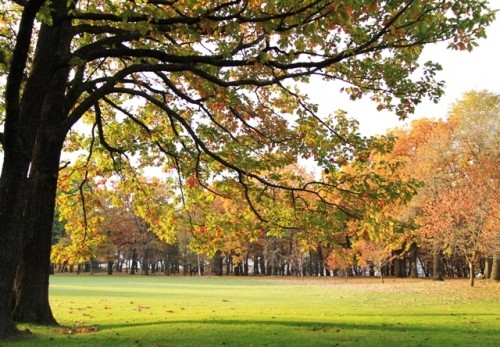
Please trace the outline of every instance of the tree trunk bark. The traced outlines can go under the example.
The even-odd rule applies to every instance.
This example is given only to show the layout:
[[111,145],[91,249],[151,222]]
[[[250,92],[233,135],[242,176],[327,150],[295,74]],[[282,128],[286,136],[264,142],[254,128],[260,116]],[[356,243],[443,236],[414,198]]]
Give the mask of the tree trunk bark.
[[[30,2],[24,7],[17,33],[16,45],[13,50],[12,59],[9,69],[5,94],[5,116],[3,146],[4,156],[0,185],[0,245],[0,338],[19,333],[11,316],[14,281],[17,266],[21,252],[22,242],[22,234],[18,227],[22,224],[25,200],[25,184],[31,160],[35,134],[38,128],[40,104],[46,86],[34,86],[37,80],[32,74],[23,87],[23,82],[28,54],[30,48],[34,23],[37,12],[44,2],[43,0],[35,0]],[[40,62],[34,59],[32,63],[33,68]],[[19,97],[22,93],[23,99],[20,103]]]
[[24,238],[22,256],[17,269],[14,291],[16,303],[13,312],[13,317],[15,321],[43,324],[57,324],[50,308],[48,294],[50,267],[50,257],[52,238],[52,228],[54,217],[56,195],[60,156],[64,139],[64,133],[53,129],[43,129],[39,135],[29,178],[30,199],[27,203],[25,210],[25,217],[23,223],[23,230]]
[[492,280],[496,281],[500,281],[500,258],[496,253],[493,257],[492,263],[491,272],[489,279]]
[[227,255],[226,258],[226,271],[225,269],[226,276],[229,276],[231,272],[233,263],[232,262],[232,257],[229,255]]
[[114,262],[112,261],[108,261],[107,264],[107,273],[108,275],[112,275],[113,274],[113,270]]
[[265,258],[263,253],[261,253],[259,259],[259,263],[260,271],[261,275],[266,275],[266,265]]
[[325,262],[322,249],[321,244],[318,244],[318,255],[317,253],[318,259],[318,275],[320,276],[324,276],[324,264]]
[[[52,238],[52,233],[60,156],[66,132],[60,125],[65,117],[60,105],[51,103],[60,103],[60,101],[50,100],[55,98],[57,94],[46,97],[48,105],[43,106],[48,110],[42,109],[42,125],[38,132],[28,185],[30,192],[30,198],[25,207],[22,228],[24,236],[22,255],[17,271],[14,289],[16,302],[13,312],[13,318],[17,321],[44,324],[56,324],[49,303],[48,292],[50,269],[50,257]],[[53,79],[57,85],[58,79],[56,75]],[[65,81],[64,72],[62,77]]]
[[259,275],[259,258],[257,253],[254,253],[253,260],[253,275]]
[[444,281],[443,274],[442,255],[442,251],[434,251],[433,254],[433,280],[438,281]]
[[397,250],[392,253],[395,257],[393,261],[394,276],[402,278],[407,277],[406,270],[406,266],[405,257],[401,258],[402,256],[402,250]]
[[217,250],[214,256],[214,272],[216,276],[222,276],[223,274],[223,260],[222,255],[220,250]]
[[380,274],[381,282],[384,283],[384,266],[381,262],[379,266],[380,270]]
[[483,277],[483,279],[490,279],[491,276],[493,259],[492,257],[486,257],[485,260],[485,267]]
[[132,251],[132,256],[131,265],[130,274],[134,276],[137,270],[138,265],[137,264],[137,256],[138,258],[137,250],[134,248]]
[[417,245],[414,241],[411,245],[409,253],[410,257],[409,256],[410,266],[410,277],[413,278],[418,278],[417,263],[418,249]]
[[463,271],[462,262],[460,257],[455,257],[457,258],[455,262],[456,264],[457,277],[462,278],[460,277],[465,277],[465,275],[462,275]]
[[[19,211],[24,214],[22,223],[18,224],[23,233],[22,249],[18,252],[21,256],[16,275],[14,290],[15,304],[11,316],[18,321],[48,324],[56,324],[49,305],[48,294],[52,233],[60,156],[65,136],[67,131],[63,125],[67,112],[64,100],[69,69],[61,66],[61,57],[68,56],[72,36],[70,20],[54,22],[53,26],[42,24],[39,34],[30,76],[23,92],[21,108],[21,119],[27,119],[22,136],[26,137],[27,149],[31,163],[28,171],[22,177],[28,177],[24,187],[29,189],[29,197]],[[52,8],[55,16],[67,14],[68,9],[66,1],[53,1]]]
[[13,289],[14,281],[22,243],[22,234],[17,227],[22,221],[15,217],[20,215],[19,211],[23,208],[22,198],[21,196],[23,191],[22,186],[23,177],[26,177],[27,169],[28,165],[21,165],[24,164],[14,158],[12,152],[5,150],[4,162],[0,182],[0,239],[1,237],[0,247],[0,338],[12,335],[19,333],[11,314],[12,310]]
[[474,286],[475,275],[474,272],[474,263],[471,261],[469,261],[469,282],[470,286]]
[[150,276],[149,275],[149,261],[150,263],[149,256],[149,250],[147,246],[144,251],[144,254],[141,265],[142,265],[141,269],[142,275]]

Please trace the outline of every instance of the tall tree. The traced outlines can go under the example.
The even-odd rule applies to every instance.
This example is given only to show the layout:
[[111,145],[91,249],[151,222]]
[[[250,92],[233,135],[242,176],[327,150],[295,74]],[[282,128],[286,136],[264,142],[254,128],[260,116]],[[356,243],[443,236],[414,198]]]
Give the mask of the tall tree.
[[432,121],[424,119],[412,123],[412,128],[408,132],[401,131],[392,155],[401,159],[403,163],[401,172],[423,182],[423,187],[419,189],[418,195],[407,206],[397,213],[398,217],[403,220],[416,222],[416,230],[413,234],[405,233],[420,246],[428,249],[433,253],[434,273],[435,279],[443,279],[441,258],[455,254],[465,259],[469,266],[469,277],[473,286],[475,273],[474,268],[481,255],[493,256],[498,250],[498,230],[496,226],[498,219],[499,178],[498,173],[498,135],[499,99],[497,95],[482,91],[468,93],[452,107],[447,121]]
[[445,153],[440,154],[446,161],[441,169],[446,175],[448,184],[446,188],[441,190],[436,201],[427,207],[427,229],[441,228],[444,233],[446,242],[450,248],[456,251],[465,258],[469,266],[470,285],[474,285],[475,267],[480,255],[493,255],[499,251],[498,237],[499,201],[500,196],[499,153],[500,143],[499,138],[500,130],[499,126],[500,116],[500,96],[484,91],[468,92],[453,107],[450,113],[449,122],[452,127],[450,146]]
[[[483,0],[454,1],[450,0],[367,1],[234,1],[148,0],[144,1],[14,0],[3,3],[0,43],[5,110],[3,139],[4,161],[0,182],[0,221],[2,242],[0,246],[0,336],[17,333],[11,314],[12,289],[20,254],[23,261],[17,275],[23,286],[32,287],[37,299],[32,301],[32,311],[18,316],[19,321],[54,322],[46,303],[48,260],[60,155],[67,133],[83,116],[93,124],[94,144],[107,149],[117,168],[124,162],[126,152],[154,156],[185,176],[195,175],[198,180],[209,180],[215,175],[231,174],[237,177],[242,188],[247,190],[257,181],[261,185],[280,185],[259,176],[259,172],[290,161],[293,157],[309,155],[310,147],[299,146],[301,134],[290,127],[287,119],[315,120],[314,107],[295,89],[290,81],[308,82],[308,76],[316,74],[328,80],[341,80],[347,83],[345,90],[354,100],[369,93],[381,108],[393,110],[403,118],[423,97],[438,98],[442,93],[442,84],[433,78],[440,65],[429,61],[419,68],[417,61],[424,44],[447,40],[454,49],[472,49],[476,38],[485,36],[484,26],[493,20],[494,15]],[[30,272],[36,272],[40,276],[30,283]],[[329,162],[319,153],[318,162]]]
[[[414,228],[422,227],[427,222],[416,223],[424,214],[425,207],[433,204],[438,198],[439,192],[448,188],[449,182],[446,172],[443,168],[448,164],[443,153],[447,153],[451,145],[451,139],[452,129],[449,123],[444,121],[425,119],[421,119],[411,123],[411,128],[407,131],[400,130],[395,132],[398,138],[392,155],[403,163],[400,171],[403,177],[412,178],[422,182],[423,186],[419,188],[418,195],[414,197],[410,203],[398,211],[397,218],[403,223]],[[442,229],[438,228],[428,229],[423,228],[410,234],[410,230],[405,230],[405,238],[409,239],[408,246],[416,240],[420,246],[430,249],[432,255],[433,273],[434,280],[443,280],[442,260],[444,248],[446,247]]]

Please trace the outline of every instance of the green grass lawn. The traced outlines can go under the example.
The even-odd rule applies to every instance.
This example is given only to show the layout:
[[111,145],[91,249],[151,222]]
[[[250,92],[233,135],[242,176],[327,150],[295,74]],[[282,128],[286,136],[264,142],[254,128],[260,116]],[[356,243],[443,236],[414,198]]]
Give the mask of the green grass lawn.
[[33,334],[25,338],[0,342],[0,346],[158,346],[302,346],[500,346],[500,284],[479,280],[474,288],[468,287],[466,280],[449,280],[441,283],[428,280],[402,280],[388,279],[382,284],[379,279],[350,279],[346,282],[342,279],[323,278],[305,279],[295,278],[175,277],[151,276],[61,275],[51,276],[51,304],[56,318],[63,328],[26,325],[19,326],[31,330]]

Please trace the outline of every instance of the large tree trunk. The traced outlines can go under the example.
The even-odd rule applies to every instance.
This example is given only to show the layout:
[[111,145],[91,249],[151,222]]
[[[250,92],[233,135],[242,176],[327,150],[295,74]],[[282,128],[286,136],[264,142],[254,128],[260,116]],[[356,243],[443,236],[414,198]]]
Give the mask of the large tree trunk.
[[26,180],[30,165],[30,158],[28,154],[29,141],[17,124],[12,126],[11,118],[7,117],[5,124],[3,147],[4,153],[2,172],[0,179],[0,236],[1,240],[0,247],[0,337],[13,335],[19,332],[12,318],[13,288],[17,265],[20,259],[23,236],[22,231],[19,227],[23,220],[23,214],[26,198]]
[[[30,83],[26,88],[23,97],[23,112],[30,112],[37,115],[29,131],[34,133],[31,155],[31,165],[28,179],[29,199],[23,209],[24,213],[22,228],[24,239],[20,262],[17,271],[14,289],[15,299],[13,318],[17,321],[48,324],[56,324],[49,305],[48,292],[50,269],[50,255],[60,155],[67,130],[64,125],[67,113],[65,101],[66,85],[70,69],[61,65],[62,57],[68,56],[71,39],[71,21],[56,21],[51,25],[42,25],[38,39]],[[61,0],[53,1],[53,8],[56,17],[67,15],[67,3]]]
[[[45,0],[34,0],[27,3],[24,8],[20,24],[17,30],[17,37],[7,78],[7,84],[5,94],[6,114],[4,126],[4,133],[2,145],[4,154],[2,173],[0,179],[0,246],[0,337],[10,336],[19,332],[11,316],[13,285],[22,243],[22,234],[19,228],[23,219],[25,196],[25,183],[29,168],[35,133],[38,128],[39,114],[31,112],[39,110],[37,103],[40,99],[25,92],[22,97],[29,102],[21,107],[20,96],[24,81],[25,69],[32,38],[33,27],[36,15]],[[34,79],[30,77],[24,86],[25,90],[29,91]],[[39,88],[33,88],[30,90],[42,95],[44,87]],[[32,66],[36,65],[38,61],[34,60]]]
[[0,247],[0,337],[12,335],[18,333],[17,329],[11,315],[13,286],[16,269],[18,263],[22,241],[22,233],[18,228],[22,215],[19,211],[22,211],[23,202],[21,197],[23,190],[22,181],[26,174],[28,166],[15,159],[12,151],[5,150],[4,162],[0,182],[0,239],[1,237]]
[[21,261],[18,266],[14,290],[16,303],[13,312],[13,318],[17,321],[44,324],[56,324],[49,303],[48,295],[50,268],[50,257],[52,234],[60,155],[65,136],[48,130],[41,133],[39,137],[29,179],[30,199],[27,204],[23,226],[24,241]]

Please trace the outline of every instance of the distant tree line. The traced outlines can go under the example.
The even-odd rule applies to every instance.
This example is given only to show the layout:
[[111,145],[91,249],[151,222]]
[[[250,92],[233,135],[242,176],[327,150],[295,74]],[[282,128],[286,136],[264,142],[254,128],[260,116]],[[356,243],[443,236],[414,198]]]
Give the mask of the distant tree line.
[[[83,229],[71,226],[80,225],[81,216],[65,195],[60,196],[62,222],[55,223],[58,236],[52,252],[52,261],[57,264],[58,271],[72,271],[92,261],[105,267],[110,274],[114,271],[145,275],[158,273],[188,275],[334,276],[431,277],[435,279],[469,277],[473,286],[475,277],[498,280],[500,276],[499,184],[500,112],[500,96],[484,91],[467,92],[452,108],[447,120],[422,119],[413,122],[409,128],[392,130],[388,136],[394,136],[394,142],[388,152],[372,151],[370,160],[392,163],[391,170],[377,169],[380,176],[389,175],[399,181],[416,180],[416,190],[407,201],[379,196],[368,201],[378,207],[363,206],[372,220],[345,218],[340,224],[338,216],[333,217],[326,211],[315,220],[308,220],[309,229],[272,229],[253,214],[247,205],[237,199],[213,195],[208,188],[193,182],[184,193],[186,201],[183,211],[176,217],[173,227],[176,237],[171,240],[162,239],[136,211],[142,211],[145,203],[122,185],[101,185],[101,194],[95,186],[86,204],[95,204],[94,215],[87,215],[87,222],[95,221],[96,225],[93,236]],[[145,180],[140,185],[142,191],[148,191],[148,203],[158,202],[172,194],[162,180]],[[298,166],[291,166],[282,172],[290,177],[308,175]],[[289,209],[285,200],[280,201],[278,195],[277,208],[284,215]],[[356,162],[346,162],[340,170],[353,172]],[[160,209],[149,209],[160,215],[148,220],[159,220],[164,211]]]

